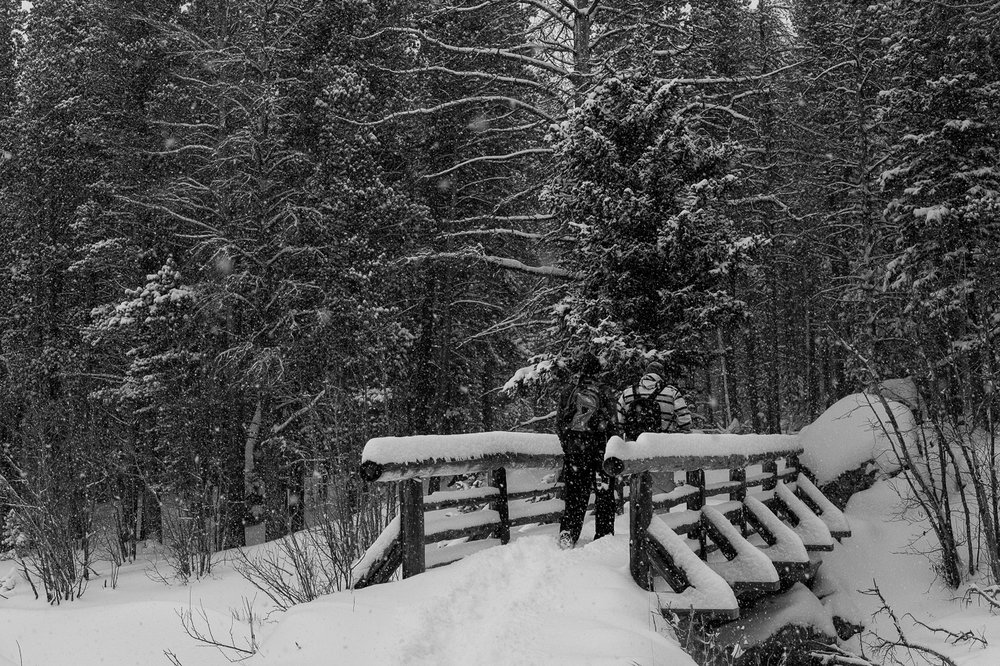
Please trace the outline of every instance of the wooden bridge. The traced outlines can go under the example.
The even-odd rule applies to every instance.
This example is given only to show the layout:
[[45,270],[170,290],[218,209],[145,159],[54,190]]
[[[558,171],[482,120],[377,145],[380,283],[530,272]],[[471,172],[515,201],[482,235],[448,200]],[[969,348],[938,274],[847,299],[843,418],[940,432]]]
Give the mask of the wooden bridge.
[[[798,468],[799,439],[789,435],[646,434],[631,443],[614,436],[606,445],[605,471],[629,479],[630,571],[638,586],[655,593],[664,616],[693,614],[719,623],[739,617],[739,604],[810,580],[821,562],[819,552],[833,550],[835,541],[851,535],[846,518]],[[559,483],[508,487],[508,470],[526,468],[559,470],[563,455],[556,435],[498,432],[458,435],[372,439],[365,447],[360,474],[368,481],[399,482],[400,512],[354,567],[355,589],[387,581],[400,566],[404,578],[454,561],[483,548],[508,543],[513,527],[558,522],[563,508]],[[491,485],[478,488],[425,495],[420,478],[488,471]],[[685,472],[685,483],[669,493],[653,494],[652,472]]]

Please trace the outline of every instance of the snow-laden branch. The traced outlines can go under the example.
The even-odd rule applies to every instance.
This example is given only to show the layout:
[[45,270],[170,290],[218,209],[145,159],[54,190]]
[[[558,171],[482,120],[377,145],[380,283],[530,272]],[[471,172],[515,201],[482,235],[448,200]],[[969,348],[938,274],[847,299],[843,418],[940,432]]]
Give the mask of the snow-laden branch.
[[750,76],[730,77],[683,78],[663,79],[659,79],[657,83],[668,86],[677,85],[710,85],[744,83],[754,82],[768,79],[786,71],[796,68],[804,64],[807,61],[799,61],[763,74]]
[[380,38],[384,33],[391,32],[413,35],[434,46],[446,51],[468,55],[496,57],[536,67],[562,77],[568,77],[570,72],[564,68],[552,64],[543,60],[514,52],[508,49],[497,47],[467,47],[450,44],[434,38],[422,31],[414,28],[388,27],[366,36],[357,38],[360,42]]
[[486,215],[481,215],[458,219],[447,220],[448,223],[463,226],[477,222],[483,221],[504,222],[538,222],[551,220],[556,217],[551,214],[533,214],[529,215],[514,215],[508,216]]
[[311,400],[309,404],[296,411],[280,424],[272,425],[272,436],[275,436],[279,434],[298,418],[313,409],[326,392],[325,387]]
[[379,67],[379,69],[388,73],[400,75],[434,73],[440,73],[459,78],[468,78],[479,79],[490,82],[498,82],[521,86],[530,87],[546,95],[559,99],[558,93],[549,86],[534,80],[517,77],[501,75],[475,70],[458,70],[438,65],[426,66],[399,70],[390,68]]
[[690,111],[698,109],[705,110],[714,110],[726,113],[730,115],[734,118],[749,123],[753,123],[752,119],[747,116],[736,111],[732,107],[704,102],[695,102],[687,105],[676,112],[674,117],[679,117]]
[[426,179],[441,177],[451,173],[463,167],[480,162],[500,162],[518,158],[533,154],[550,154],[554,151],[550,148],[532,148],[501,155],[488,155],[471,158],[439,172],[425,175],[422,177]]
[[584,275],[555,266],[548,265],[538,266],[529,265],[515,259],[484,254],[471,251],[459,251],[457,252],[441,252],[412,256],[404,259],[409,262],[433,260],[477,260],[508,269],[531,274],[570,280],[582,280]]
[[340,119],[350,124],[358,126],[376,126],[402,118],[423,115],[430,115],[447,109],[469,104],[486,103],[501,103],[513,108],[523,109],[552,123],[556,123],[557,119],[539,108],[513,97],[498,95],[481,96],[466,97],[447,102],[431,107],[424,107],[396,112],[374,121],[358,121],[341,117]]

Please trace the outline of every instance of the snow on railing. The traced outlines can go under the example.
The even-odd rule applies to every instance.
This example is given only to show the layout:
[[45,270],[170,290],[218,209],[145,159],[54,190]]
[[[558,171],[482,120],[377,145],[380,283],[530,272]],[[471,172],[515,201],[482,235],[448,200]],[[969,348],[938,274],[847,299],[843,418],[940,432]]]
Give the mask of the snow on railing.
[[702,469],[732,469],[784,457],[796,456],[803,451],[796,435],[677,433],[643,433],[634,441],[627,441],[619,437],[613,437],[609,440],[605,454],[605,469],[610,473],[628,475],[646,471],[688,471]]
[[498,469],[559,467],[562,461],[562,450],[557,436],[553,434],[514,432],[487,432],[464,434],[374,438],[367,443],[362,453],[361,476],[368,481],[395,481],[420,477],[454,475]]
[[[562,450],[557,435],[519,432],[489,432],[464,434],[374,438],[364,448],[360,473],[366,481],[398,482],[400,514],[388,530],[393,530],[391,537],[384,534],[359,564],[363,585],[385,581],[401,563],[404,578],[423,572],[427,566],[425,550],[426,544],[461,539],[497,539],[502,545],[509,541],[511,527],[535,523],[547,523],[558,519],[563,507],[561,500],[534,501],[561,487],[549,482],[541,487],[517,488],[508,493],[507,468],[558,468],[562,462]],[[425,497],[420,479],[464,474],[489,471],[489,487],[456,492],[435,492]],[[488,511],[475,510],[471,513],[441,511],[449,507],[464,506],[480,510],[484,504],[488,505]],[[372,560],[388,563],[384,566],[368,564]]]

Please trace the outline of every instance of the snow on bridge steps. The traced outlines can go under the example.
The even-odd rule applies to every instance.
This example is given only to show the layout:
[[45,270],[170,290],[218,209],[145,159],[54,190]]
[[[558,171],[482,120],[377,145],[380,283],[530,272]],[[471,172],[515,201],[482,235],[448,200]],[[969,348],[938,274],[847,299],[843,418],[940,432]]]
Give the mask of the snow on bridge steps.
[[[638,586],[657,591],[663,613],[696,614],[717,622],[735,618],[732,599],[752,599],[812,578],[820,560],[810,558],[808,552],[832,550],[835,538],[850,536],[850,528],[842,513],[798,470],[798,456],[802,449],[794,435],[761,435],[643,434],[634,443],[613,437],[606,447],[605,468],[609,473],[630,474],[630,571]],[[688,485],[654,498],[651,491],[651,471],[685,471]],[[706,483],[705,470],[729,469],[729,480]],[[748,478],[746,466],[759,463],[762,472]],[[708,505],[707,498],[727,494],[728,501]],[[760,487],[760,498],[748,495],[748,489]],[[658,575],[670,589],[661,590],[655,580]],[[669,511],[684,503],[687,511]],[[785,459],[784,469],[779,470],[777,460]],[[720,580],[729,594],[721,593]],[[716,575],[711,577],[698,562]]]

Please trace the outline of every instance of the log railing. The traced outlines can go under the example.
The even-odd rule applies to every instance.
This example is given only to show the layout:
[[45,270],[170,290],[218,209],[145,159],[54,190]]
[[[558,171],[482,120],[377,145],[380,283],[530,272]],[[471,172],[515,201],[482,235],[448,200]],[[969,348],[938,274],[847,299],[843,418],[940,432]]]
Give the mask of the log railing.
[[[606,445],[605,471],[629,477],[630,571],[637,584],[651,591],[654,574],[664,578],[673,589],[673,608],[731,618],[737,615],[736,596],[774,591],[779,582],[810,575],[808,550],[830,550],[834,539],[851,533],[842,514],[804,476],[799,480],[798,456],[802,449],[796,437],[779,435],[716,435],[686,434],[643,434],[633,443],[614,437]],[[355,567],[355,589],[388,580],[400,566],[404,578],[458,559],[485,544],[449,545],[447,549],[424,551],[428,544],[465,538],[470,541],[490,539],[496,544],[508,543],[513,527],[554,522],[560,518],[563,502],[552,497],[556,485],[511,489],[508,470],[523,468],[561,468],[563,455],[556,435],[496,432],[461,435],[381,438],[370,441],[364,451],[361,472],[366,481],[398,482],[400,512]],[[489,471],[490,486],[423,496],[422,478]],[[653,495],[651,472],[685,472],[686,483],[668,493]],[[472,506],[472,513],[447,513],[442,509]],[[745,540],[753,533],[760,535],[756,546]],[[748,496],[748,490],[757,489],[765,496]],[[747,473],[750,465],[758,465],[759,472]],[[686,511],[670,512],[682,504]],[[438,560],[428,563],[428,552]],[[704,562],[716,551],[715,561]]]
[[[720,557],[712,567],[730,576],[728,587],[738,595],[774,591],[781,581],[809,576],[812,566],[805,551],[832,549],[832,539],[850,535],[845,518],[804,475],[800,481],[798,455],[803,451],[795,435],[716,435],[686,434],[642,434],[634,443],[612,437],[606,449],[605,471],[630,476],[630,572],[638,585],[652,591],[654,574],[664,578],[674,591],[669,595],[681,608],[733,618],[738,611],[733,595],[716,595],[715,600],[694,591],[684,596],[685,591],[695,586],[690,579],[697,577],[704,583],[713,573],[703,567],[693,566],[690,556],[682,552],[683,537],[698,543],[695,552],[701,561],[717,550],[728,562],[740,557],[757,567],[759,578],[739,578],[751,566],[728,566]],[[651,472],[684,472],[686,484],[662,495],[653,495]],[[756,531],[765,545],[752,548],[745,538]],[[706,507],[707,499],[726,494],[728,500]],[[757,488],[768,497],[748,499],[748,490]],[[748,475],[747,466],[760,465],[760,473]],[[706,482],[706,471],[716,470],[714,482]],[[669,513],[672,508],[685,504],[686,511]],[[774,551],[763,559],[757,548]],[[719,471],[728,470],[727,479],[719,480]],[[723,589],[709,581],[705,588]],[[786,461],[779,472],[778,460]],[[789,529],[780,519],[795,526]]]
[[[561,487],[555,484],[509,490],[507,471],[514,468],[557,469],[562,465],[562,452],[557,436],[545,434],[496,432],[461,435],[424,436],[372,439],[364,449],[360,474],[368,482],[398,482],[400,515],[355,567],[355,589],[386,581],[400,565],[404,579],[422,572],[428,567],[425,554],[425,545],[468,537],[470,541],[493,538],[500,544],[509,543],[511,528],[536,523],[548,523],[558,520],[562,509],[561,501],[522,502],[551,495]],[[489,472],[490,486],[455,492],[439,492],[424,496],[422,479],[484,472]],[[428,523],[424,514],[434,516],[443,509],[466,507],[478,508],[486,505],[488,509]]]

